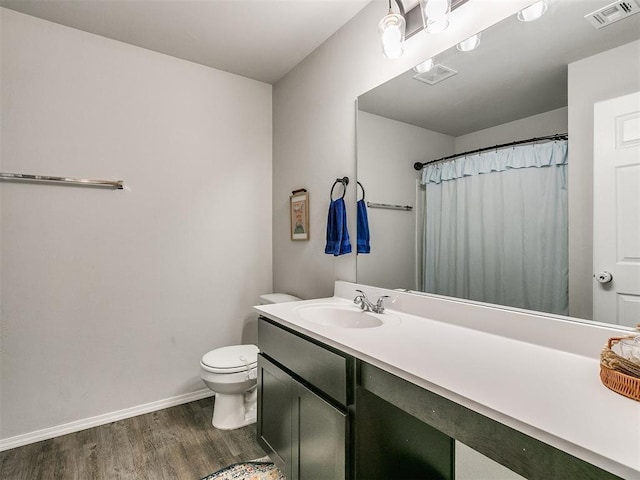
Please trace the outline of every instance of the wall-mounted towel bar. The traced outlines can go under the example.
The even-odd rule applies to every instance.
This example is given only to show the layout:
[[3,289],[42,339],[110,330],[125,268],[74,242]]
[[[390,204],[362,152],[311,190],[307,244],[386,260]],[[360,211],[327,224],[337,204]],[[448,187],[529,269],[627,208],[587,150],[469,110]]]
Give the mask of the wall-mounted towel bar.
[[0,180],[15,181],[37,182],[58,183],[85,186],[111,188],[121,190],[124,188],[122,180],[105,180],[85,179],[66,177],[62,177],[42,175],[21,174],[13,173],[0,173]]
[[367,206],[370,208],[376,208],[387,209],[407,211],[412,211],[413,207],[409,205],[399,205],[379,203],[367,202]]

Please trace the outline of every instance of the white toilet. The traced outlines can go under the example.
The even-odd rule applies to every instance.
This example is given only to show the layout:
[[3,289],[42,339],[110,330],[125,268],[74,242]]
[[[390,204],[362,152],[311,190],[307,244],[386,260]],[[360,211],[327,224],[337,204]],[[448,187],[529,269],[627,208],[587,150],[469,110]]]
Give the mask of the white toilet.
[[[200,364],[200,375],[205,384],[215,393],[215,399],[212,424],[216,429],[229,430],[243,427],[256,421],[257,407],[257,355],[259,351],[255,345],[233,345],[215,349],[206,353],[202,358]],[[286,294],[275,293],[262,295],[260,299],[262,304],[282,303],[301,300],[300,298]]]

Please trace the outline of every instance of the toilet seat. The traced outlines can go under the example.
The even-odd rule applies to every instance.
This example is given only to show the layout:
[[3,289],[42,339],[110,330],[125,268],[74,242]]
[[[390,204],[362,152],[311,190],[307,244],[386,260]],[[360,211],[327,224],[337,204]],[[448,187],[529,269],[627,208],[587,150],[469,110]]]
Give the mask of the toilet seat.
[[201,362],[202,368],[210,372],[217,373],[236,373],[254,369],[257,365],[257,356],[259,349],[254,345],[234,345],[211,350],[202,357]]

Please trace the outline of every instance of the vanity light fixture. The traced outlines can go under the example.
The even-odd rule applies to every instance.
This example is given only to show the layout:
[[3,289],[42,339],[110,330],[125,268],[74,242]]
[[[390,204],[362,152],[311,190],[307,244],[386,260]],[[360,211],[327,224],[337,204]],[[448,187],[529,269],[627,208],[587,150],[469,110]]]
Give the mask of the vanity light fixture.
[[406,23],[403,16],[392,12],[391,4],[391,0],[389,0],[389,12],[379,23],[378,28],[378,32],[380,36],[384,56],[389,59],[395,59],[401,57],[403,53],[403,46],[405,38],[405,33]]
[[480,33],[478,33],[457,44],[456,48],[462,52],[466,52],[471,51],[477,48],[480,44]]
[[540,18],[547,11],[548,7],[546,0],[541,0],[521,10],[517,14],[517,19],[522,22],[528,22],[536,20]]
[[429,58],[413,67],[413,69],[416,73],[420,74],[425,73],[429,71],[433,68],[434,64],[434,60],[433,58]]
[[451,0],[420,0],[421,9],[423,18],[424,28],[429,33],[436,33],[444,31],[449,25],[449,14],[451,10]]

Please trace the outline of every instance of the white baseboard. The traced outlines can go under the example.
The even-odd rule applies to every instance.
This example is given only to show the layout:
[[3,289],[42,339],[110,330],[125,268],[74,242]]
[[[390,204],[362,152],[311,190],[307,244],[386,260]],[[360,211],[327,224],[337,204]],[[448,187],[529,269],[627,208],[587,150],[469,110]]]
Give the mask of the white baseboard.
[[201,390],[121,410],[75,421],[68,423],[11,437],[4,439],[0,439],[0,452],[14,448],[30,444],[90,428],[152,412],[213,396],[214,394],[210,389],[206,388]]

